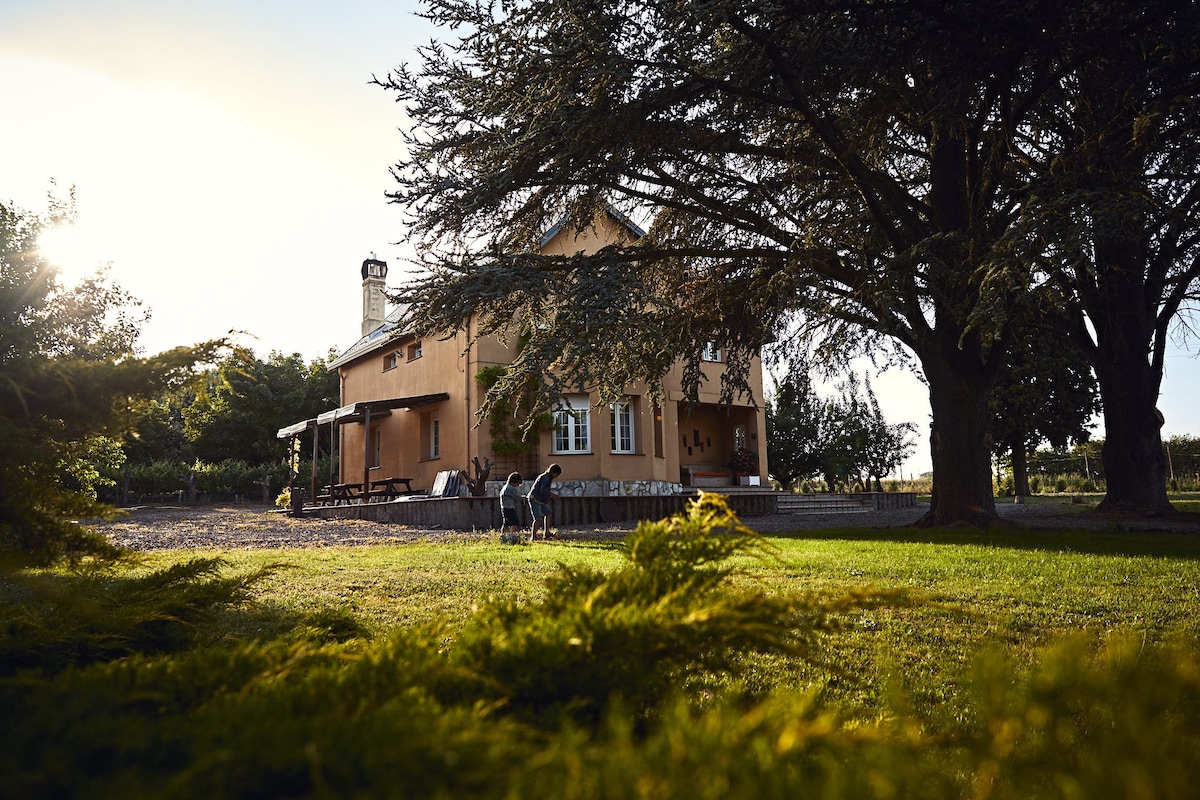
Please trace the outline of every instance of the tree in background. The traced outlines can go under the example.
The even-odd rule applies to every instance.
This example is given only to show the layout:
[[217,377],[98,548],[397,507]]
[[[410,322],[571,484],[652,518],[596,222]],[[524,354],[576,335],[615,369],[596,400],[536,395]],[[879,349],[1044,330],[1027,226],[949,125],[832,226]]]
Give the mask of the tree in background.
[[[861,466],[866,479],[865,487],[871,489],[870,482],[874,481],[874,491],[882,491],[882,478],[897,469],[915,451],[915,442],[908,438],[916,432],[917,426],[912,422],[889,424],[882,414],[878,401],[868,378],[864,378],[864,394],[857,404],[854,417],[858,421],[861,438]],[[849,387],[857,397],[855,376],[852,372]]]
[[851,486],[858,484],[867,489],[882,490],[881,480],[911,455],[915,444],[908,438],[917,428],[912,422],[889,424],[883,416],[868,379],[860,384],[857,374],[852,373],[837,387],[838,396],[823,400],[814,389],[809,372],[792,370],[782,379],[767,407],[768,462],[773,476],[788,491],[795,481],[823,473],[828,491],[833,491],[839,484]]
[[1051,324],[1030,323],[1010,346],[1005,369],[1000,376],[990,398],[994,451],[997,457],[1009,456],[1011,465],[1014,493],[1019,500],[1030,495],[1026,454],[1034,451],[1044,442],[1057,449],[1087,441],[1090,436],[1089,423],[1100,409],[1096,383],[1087,359],[1072,338],[1063,334],[1067,321],[1060,315],[1042,318]]
[[1157,407],[1169,336],[1188,331],[1181,314],[1200,300],[1200,117],[1200,36],[1200,8],[1194,2],[1150,1],[1068,4],[1069,24],[1060,43],[1063,60],[1074,66],[1056,85],[1050,101],[1036,110],[1036,125],[1030,129],[1030,167],[1037,173],[1025,204],[1025,224],[1018,226],[1017,255],[1041,266],[1075,311],[1072,336],[1093,366],[1101,391],[1105,432],[1103,456],[1107,484],[1101,509],[1169,510],[1166,489],[1168,467],[1160,432],[1163,422]]
[[69,203],[52,203],[48,215],[39,216],[0,202],[0,442],[0,557],[47,564],[60,556],[110,552],[105,542],[66,520],[79,516],[100,514],[105,510],[96,503],[89,457],[110,461],[115,457],[109,439],[117,439],[130,402],[179,386],[192,375],[195,365],[215,356],[221,342],[174,350],[151,357],[135,356],[140,319],[136,301],[100,273],[72,288],[59,285],[56,269],[38,251],[38,235],[48,225],[68,222],[73,211]]
[[797,369],[793,367],[774,387],[773,396],[767,399],[765,413],[767,445],[767,460],[772,477],[779,482],[785,491],[790,491],[796,481],[813,476],[820,469],[824,435],[824,405],[813,387],[808,369]]
[[263,361],[248,349],[238,348],[206,376],[205,384],[191,403],[180,408],[185,435],[197,457],[210,463],[236,458],[253,465],[274,464],[285,457],[286,442],[276,439],[274,432],[299,420],[312,418],[337,406],[340,399],[340,386],[338,374],[327,369],[333,355],[306,364],[300,354],[284,355],[274,351]]

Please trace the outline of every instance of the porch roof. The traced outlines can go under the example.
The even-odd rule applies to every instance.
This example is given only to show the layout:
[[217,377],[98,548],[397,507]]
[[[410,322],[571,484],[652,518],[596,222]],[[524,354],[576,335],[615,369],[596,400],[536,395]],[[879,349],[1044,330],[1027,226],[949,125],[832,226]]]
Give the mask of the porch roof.
[[283,439],[298,435],[311,428],[330,423],[341,424],[362,422],[367,412],[373,417],[389,415],[392,410],[400,408],[412,409],[444,401],[449,399],[449,393],[443,393],[379,400],[361,401],[325,412],[316,417],[298,422],[278,430],[277,438]]

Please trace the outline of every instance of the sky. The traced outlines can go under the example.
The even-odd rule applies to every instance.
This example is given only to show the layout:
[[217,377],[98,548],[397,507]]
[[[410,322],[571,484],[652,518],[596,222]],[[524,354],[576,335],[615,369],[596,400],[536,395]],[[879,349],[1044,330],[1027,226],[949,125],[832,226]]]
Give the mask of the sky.
[[[417,0],[390,3],[364,0],[0,0],[0,197],[31,211],[43,211],[54,180],[61,195],[74,186],[77,223],[47,236],[46,249],[70,280],[111,261],[111,277],[151,309],[141,342],[147,354],[231,333],[263,357],[274,350],[311,360],[346,348],[359,338],[362,308],[360,264],[374,253],[390,264],[389,284],[396,285],[409,255],[402,210],[385,202],[393,181],[387,169],[405,154],[399,131],[406,121],[393,96],[369,81],[417,58],[414,49],[439,33],[415,15]],[[927,391],[912,373],[892,369],[871,379],[887,420],[918,423],[917,452],[900,470],[906,477],[929,470]],[[1169,351],[1162,400],[1166,435],[1200,433],[1200,368],[1189,352],[1175,346]]]

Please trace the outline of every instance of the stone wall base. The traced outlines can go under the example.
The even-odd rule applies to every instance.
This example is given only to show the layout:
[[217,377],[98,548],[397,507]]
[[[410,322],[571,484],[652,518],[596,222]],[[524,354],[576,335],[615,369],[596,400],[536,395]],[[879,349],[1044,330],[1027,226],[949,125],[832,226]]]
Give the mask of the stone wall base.
[[[575,480],[562,480],[553,482],[553,490],[562,497],[651,497],[677,495],[683,491],[682,484],[656,480],[634,480],[622,481],[598,479],[585,481]],[[497,497],[505,481],[486,481],[486,492],[488,497]],[[522,485],[522,494],[526,493],[533,480],[530,476]]]
[[[411,497],[389,502],[304,508],[304,515],[333,519],[361,519],[417,527],[468,531],[498,529],[501,522],[498,500],[493,497],[471,497],[443,498]],[[661,519],[684,510],[692,496],[680,494],[631,496],[564,496],[551,501],[553,525],[603,525]],[[730,508],[741,517],[778,513],[778,493],[765,491],[730,494],[728,500]],[[519,511],[524,525],[531,525],[528,504],[522,503]]]

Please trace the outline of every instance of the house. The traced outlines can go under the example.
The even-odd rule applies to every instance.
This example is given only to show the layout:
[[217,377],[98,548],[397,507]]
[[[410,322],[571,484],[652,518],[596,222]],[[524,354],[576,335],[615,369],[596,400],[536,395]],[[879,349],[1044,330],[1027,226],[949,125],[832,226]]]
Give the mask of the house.
[[[439,471],[473,470],[474,460],[492,462],[490,480],[500,482],[513,470],[530,477],[556,461],[564,470],[556,490],[563,496],[661,495],[678,493],[688,487],[726,487],[735,482],[728,466],[732,452],[741,447],[757,454],[759,473],[745,482],[766,485],[765,430],[761,368],[752,369],[753,402],[743,398],[728,407],[719,401],[719,377],[724,368],[720,350],[710,347],[703,355],[708,381],[701,387],[698,403],[688,404],[682,386],[681,366],[664,377],[665,401],[661,406],[651,403],[642,384],[630,386],[618,404],[598,406],[598,394],[583,391],[565,396],[548,429],[540,432],[523,453],[521,444],[497,439],[488,422],[477,416],[487,390],[476,376],[513,362],[517,345],[488,338],[469,344],[463,332],[450,339],[418,338],[401,326],[399,313],[385,314],[386,263],[371,258],[362,265],[363,315],[361,338],[330,364],[340,376],[343,417],[322,415],[336,425],[342,483],[356,483],[401,476],[412,479],[413,487],[431,487]],[[612,212],[599,216],[596,226],[581,235],[560,226],[547,232],[540,245],[543,253],[593,252],[616,238],[643,235],[628,221]]]

